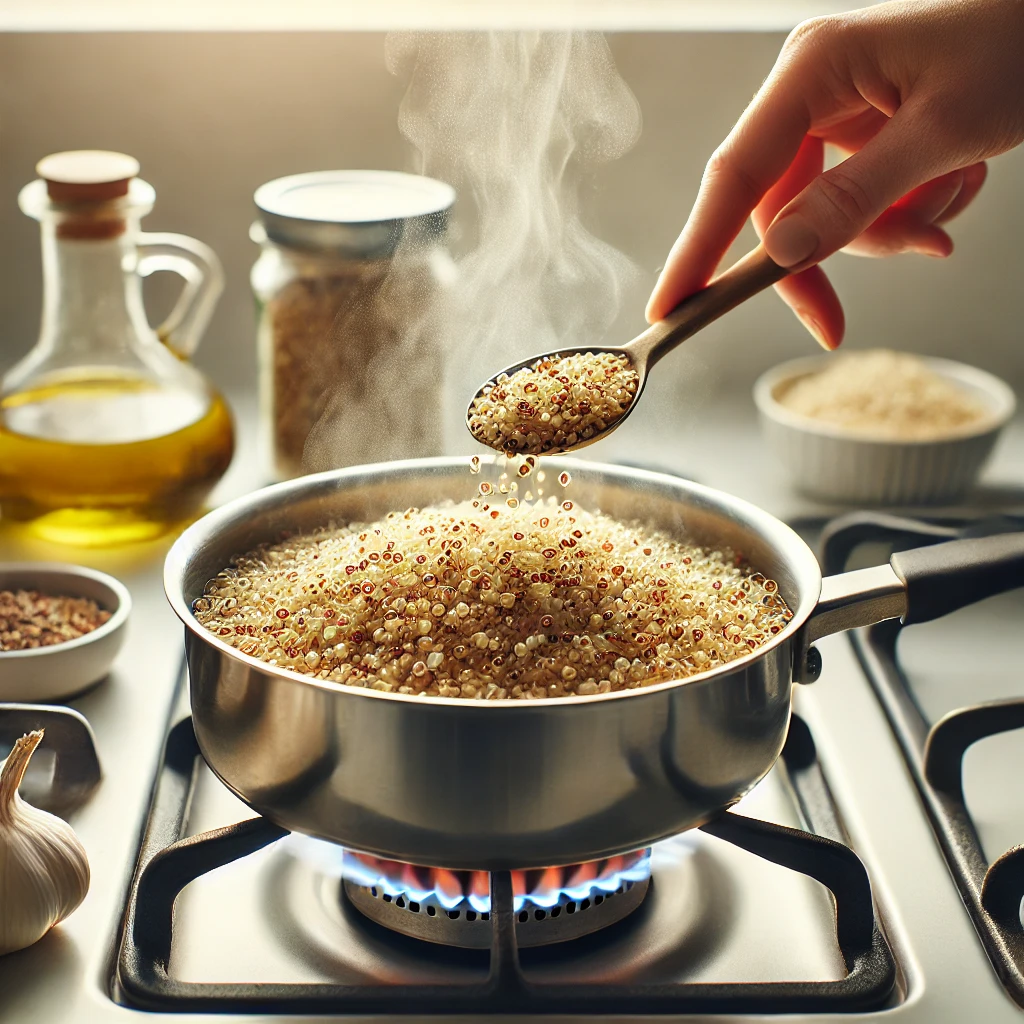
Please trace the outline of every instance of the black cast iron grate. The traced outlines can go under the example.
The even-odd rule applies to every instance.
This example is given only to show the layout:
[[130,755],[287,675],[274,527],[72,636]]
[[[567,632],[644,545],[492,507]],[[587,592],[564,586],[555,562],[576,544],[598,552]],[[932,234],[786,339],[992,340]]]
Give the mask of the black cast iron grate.
[[[977,741],[1024,726],[1024,698],[979,703],[955,710],[932,724],[927,720],[898,661],[897,646],[902,626],[894,619],[851,634],[854,649],[888,717],[927,812],[950,871],[996,973],[1013,999],[1024,1007],[1024,928],[1021,923],[1021,902],[1024,895],[1024,846],[1013,847],[989,865],[965,802],[962,781],[962,761],[967,749]],[[882,542],[897,550],[938,543],[960,537],[1024,530],[1024,517],[1000,517],[930,522],[877,513],[857,513],[836,519],[822,532],[821,561],[825,574],[842,572],[855,548],[866,542]]]
[[180,721],[169,733],[124,918],[115,977],[123,1001],[146,1010],[189,1012],[381,1014],[627,1014],[855,1012],[881,1006],[889,1000],[897,982],[893,956],[876,923],[868,874],[860,860],[843,842],[844,835],[807,726],[794,715],[783,757],[805,820],[814,831],[805,832],[725,812],[702,829],[759,857],[817,879],[834,893],[837,939],[848,973],[842,980],[818,982],[538,984],[525,976],[520,964],[514,922],[512,881],[509,872],[492,872],[492,935],[489,974],[481,983],[393,984],[188,983],[169,976],[175,898],[191,880],[280,840],[288,832],[260,817],[192,837],[182,839],[200,756],[190,718]]

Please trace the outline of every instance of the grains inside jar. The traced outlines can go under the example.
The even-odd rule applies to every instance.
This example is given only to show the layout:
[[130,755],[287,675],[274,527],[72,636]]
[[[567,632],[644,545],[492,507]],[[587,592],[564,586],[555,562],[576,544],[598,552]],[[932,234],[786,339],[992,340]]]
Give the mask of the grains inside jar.
[[468,427],[476,439],[497,450],[536,455],[566,450],[591,439],[611,426],[625,414],[637,394],[639,376],[627,357],[609,352],[577,353],[541,359],[508,375],[501,374],[474,398],[469,410]]
[[389,692],[475,699],[530,699],[606,693],[697,674],[750,653],[783,629],[792,616],[774,582],[751,570],[732,550],[711,550],[551,499],[513,507],[481,498],[457,504],[396,512],[373,524],[322,530],[250,551],[212,580],[194,606],[195,617],[213,634],[248,655],[322,679]]
[[[311,431],[325,413],[335,386],[364,387],[360,371],[370,355],[358,345],[349,344],[337,328],[343,310],[362,306],[384,278],[387,269],[378,263],[363,267],[353,264],[347,273],[340,270],[330,274],[301,276],[282,287],[266,304],[264,358],[271,383],[270,427],[277,472],[284,477],[301,474],[304,448]],[[363,335],[356,334],[357,342],[363,342]]]
[[[437,383],[441,375],[440,348],[435,337],[419,319],[435,291],[428,262],[403,254],[402,273],[395,272],[395,260],[365,260],[303,261],[292,270],[297,275],[266,301],[261,327],[261,345],[270,442],[277,474],[284,477],[369,461],[438,454],[442,448],[437,414],[433,402],[406,403],[388,383],[400,372],[406,388],[438,398]],[[374,425],[379,418],[389,422],[387,432]]]
[[77,638],[91,632],[109,620],[111,613],[99,607],[95,601],[83,598],[46,595],[34,590],[0,590],[0,651],[16,651],[55,645]]

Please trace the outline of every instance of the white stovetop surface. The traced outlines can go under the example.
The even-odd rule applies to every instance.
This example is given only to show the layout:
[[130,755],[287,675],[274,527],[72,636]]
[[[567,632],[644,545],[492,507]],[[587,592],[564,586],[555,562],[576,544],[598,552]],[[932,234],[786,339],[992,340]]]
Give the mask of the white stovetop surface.
[[[0,959],[0,1020],[6,1024],[87,1024],[144,1019],[140,1013],[114,1004],[107,996],[115,941],[180,664],[181,630],[163,598],[159,573],[166,542],[127,552],[72,551],[0,532],[0,560],[34,558],[79,561],[117,574],[130,588],[135,604],[128,641],[109,679],[75,703],[94,727],[105,778],[91,800],[71,819],[89,854],[93,875],[89,896],[71,918],[32,948]],[[810,723],[831,785],[859,855],[867,861],[897,960],[906,969],[907,997],[895,1010],[815,1019],[857,1020],[890,1018],[904,1024],[1020,1021],[1022,1014],[999,986],[946,869],[895,742],[846,640],[840,637],[820,642],[826,670],[818,683],[797,693],[797,709]],[[645,443],[645,461],[698,476],[702,482],[745,496],[783,518],[828,511],[791,493],[758,443],[752,410],[745,401],[715,417],[713,446],[691,437],[684,451],[676,438]],[[1015,421],[987,472],[980,500],[1024,479],[1024,422]],[[218,494],[223,498],[245,491],[257,478],[253,431],[244,428],[240,455]],[[607,460],[637,458],[624,429],[593,454]],[[251,404],[235,402],[243,428],[252,424]],[[226,1022],[237,1018],[211,1015],[184,1019]],[[151,1020],[176,1020],[178,1015],[146,1015]]]

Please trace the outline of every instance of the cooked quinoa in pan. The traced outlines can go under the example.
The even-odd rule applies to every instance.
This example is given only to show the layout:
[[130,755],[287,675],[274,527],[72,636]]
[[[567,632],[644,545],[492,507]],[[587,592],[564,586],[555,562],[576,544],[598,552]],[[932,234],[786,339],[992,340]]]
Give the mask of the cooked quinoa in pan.
[[325,529],[261,547],[240,557],[211,581],[193,607],[197,619],[213,634],[248,655],[325,680],[401,694],[479,699],[530,699],[606,693],[694,675],[752,652],[785,627],[792,616],[774,582],[755,572],[733,551],[706,549],[551,498],[524,504],[481,496],[471,501],[392,513],[378,522]]

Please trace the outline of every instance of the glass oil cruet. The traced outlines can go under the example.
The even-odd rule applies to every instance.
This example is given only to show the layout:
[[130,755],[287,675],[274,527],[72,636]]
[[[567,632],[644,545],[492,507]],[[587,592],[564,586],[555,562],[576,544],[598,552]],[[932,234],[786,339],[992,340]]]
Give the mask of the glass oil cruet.
[[[194,515],[230,463],[234,445],[232,419],[223,399],[188,361],[207,325],[224,283],[219,261],[207,245],[178,234],[140,232],[140,219],[153,208],[154,189],[138,177],[139,163],[124,154],[82,150],[49,156],[36,165],[40,178],[20,191],[20,208],[41,223],[44,293],[40,336],[35,346],[0,382],[0,522],[18,521],[49,540],[80,545],[107,545],[153,538]],[[158,270],[178,272],[186,284],[167,320],[154,330],[145,316],[141,279]]]

